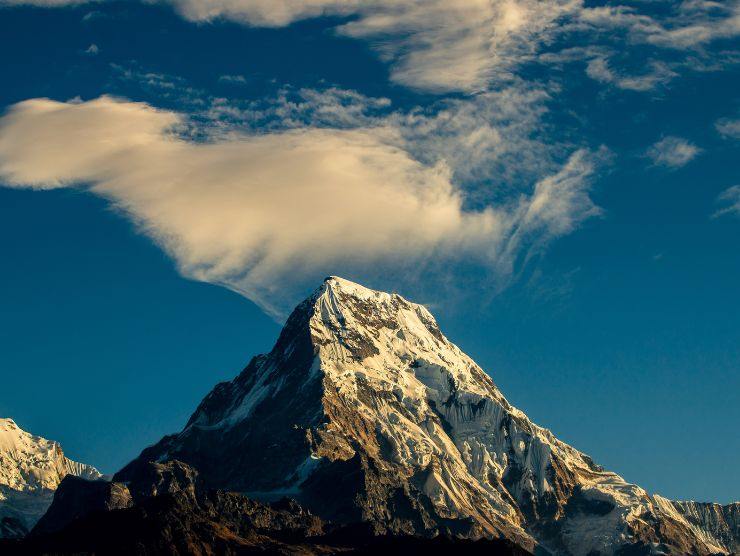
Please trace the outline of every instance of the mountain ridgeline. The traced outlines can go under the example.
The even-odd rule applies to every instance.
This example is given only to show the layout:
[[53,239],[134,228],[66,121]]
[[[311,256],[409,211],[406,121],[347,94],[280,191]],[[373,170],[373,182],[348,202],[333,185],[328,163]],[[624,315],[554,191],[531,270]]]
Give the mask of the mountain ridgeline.
[[[670,501],[629,483],[531,421],[505,399],[488,374],[444,337],[431,313],[397,295],[374,291],[340,278],[330,276],[316,292],[293,311],[270,354],[255,356],[235,380],[217,385],[200,404],[182,432],[163,438],[115,475],[112,484],[93,495],[80,479],[61,487],[53,506],[23,547],[57,547],[91,528],[99,531],[126,520],[147,522],[143,516],[188,526],[190,545],[178,552],[160,538],[150,544],[166,548],[145,553],[200,553],[202,543],[219,553],[239,553],[264,543],[279,552],[329,553],[333,550],[382,550],[370,539],[392,539],[396,542],[458,543],[455,549],[489,554],[542,553],[583,555],[612,554],[728,554],[740,548],[740,506]],[[218,535],[227,537],[229,549],[213,549]],[[97,514],[84,510],[95,505]]]

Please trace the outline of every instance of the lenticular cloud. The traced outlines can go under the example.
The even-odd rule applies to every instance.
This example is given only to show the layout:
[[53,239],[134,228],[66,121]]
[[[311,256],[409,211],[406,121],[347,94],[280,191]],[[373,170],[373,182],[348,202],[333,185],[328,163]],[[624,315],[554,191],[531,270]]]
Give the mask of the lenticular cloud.
[[59,102],[38,98],[14,105],[0,121],[0,177],[7,186],[43,189],[77,186],[108,199],[172,256],[184,276],[227,286],[252,299],[275,316],[294,299],[285,299],[285,292],[326,273],[397,267],[432,258],[469,257],[491,265],[506,266],[529,231],[542,237],[561,234],[567,227],[594,213],[595,208],[587,195],[587,176],[593,169],[583,153],[576,153],[561,175],[542,181],[532,197],[502,206],[465,211],[461,193],[454,187],[445,164],[424,165],[387,139],[393,132],[383,127],[349,130],[307,128],[277,133],[232,135],[208,142],[189,139],[184,132],[184,117],[143,104],[103,97],[86,102]]

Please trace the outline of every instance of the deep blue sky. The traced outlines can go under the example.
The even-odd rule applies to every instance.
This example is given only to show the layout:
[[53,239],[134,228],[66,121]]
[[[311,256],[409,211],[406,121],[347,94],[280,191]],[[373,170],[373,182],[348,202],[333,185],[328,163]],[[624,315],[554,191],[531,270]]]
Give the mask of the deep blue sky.
[[[738,427],[740,423],[740,217],[730,212],[713,219],[719,194],[740,182],[740,141],[718,134],[715,121],[740,115],[738,66],[710,56],[714,45],[703,52],[718,68],[702,71],[680,66],[675,51],[665,53],[677,76],[650,91],[625,90],[588,77],[581,62],[560,66],[519,66],[523,78],[557,83],[541,127],[563,144],[610,150],[589,193],[603,213],[553,241],[516,272],[509,287],[492,296],[486,269],[461,265],[462,301],[445,300],[448,290],[418,292],[413,283],[397,283],[397,291],[430,304],[445,333],[489,372],[507,397],[538,423],[630,481],[667,497],[728,502],[740,498]],[[214,383],[234,377],[254,354],[270,349],[280,326],[251,301],[227,289],[182,278],[169,257],[104,200],[81,190],[32,191],[0,187],[0,415],[14,418],[24,429],[60,441],[68,455],[111,473],[164,434],[178,430]],[[391,99],[395,111],[431,106],[442,94],[410,88],[389,79],[390,67],[373,53],[365,41],[335,36],[332,19],[310,20],[275,29],[252,28],[232,22],[191,23],[164,6],[118,3],[58,9],[0,8],[0,107],[30,98],[89,99],[108,93],[187,114],[195,111],[190,101],[144,82],[143,73],[165,75],[196,96],[220,96],[242,102],[273,96],[280,87],[339,88]],[[652,144],[668,136],[680,137],[702,149],[690,162],[672,167],[653,163],[646,153]],[[613,64],[626,73],[640,68],[643,53],[638,46]],[[346,277],[383,287],[358,271]],[[245,83],[224,82],[222,75],[245,75]],[[728,39],[715,48],[725,52],[739,45]],[[571,45],[557,41],[546,46],[553,53]],[[487,186],[482,180],[463,186],[479,191]],[[467,98],[465,91],[445,93],[449,99]],[[95,56],[84,52],[92,43],[98,47]]]

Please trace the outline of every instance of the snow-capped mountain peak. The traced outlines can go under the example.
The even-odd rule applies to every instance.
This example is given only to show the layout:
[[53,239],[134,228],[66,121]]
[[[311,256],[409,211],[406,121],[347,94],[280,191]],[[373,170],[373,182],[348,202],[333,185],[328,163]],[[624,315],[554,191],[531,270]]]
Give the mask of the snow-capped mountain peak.
[[596,465],[588,456],[557,439],[551,432],[532,423],[523,412],[510,405],[488,374],[443,335],[430,311],[395,294],[375,291],[338,277],[330,277],[293,312],[270,354],[255,357],[235,380],[217,385],[199,406],[182,432],[163,439],[117,475],[123,481],[138,464],[176,458],[195,466],[212,486],[246,492],[258,497],[294,496],[318,514],[337,521],[367,521],[379,532],[433,535],[443,532],[470,537],[506,537],[527,548],[566,554],[611,554],[627,546],[648,553],[722,553],[737,549],[737,534],[714,534],[697,516],[712,515],[704,521],[720,521],[735,510],[708,510],[666,501]]

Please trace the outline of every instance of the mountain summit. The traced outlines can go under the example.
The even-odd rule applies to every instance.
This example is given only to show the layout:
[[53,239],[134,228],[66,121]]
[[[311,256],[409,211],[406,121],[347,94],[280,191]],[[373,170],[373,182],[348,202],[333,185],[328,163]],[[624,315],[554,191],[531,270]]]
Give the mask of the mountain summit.
[[290,496],[323,518],[339,523],[365,522],[378,534],[448,535],[472,538],[505,537],[526,548],[564,554],[610,554],[630,550],[635,553],[706,554],[738,551],[738,504],[724,506],[671,501],[649,493],[595,464],[591,458],[554,437],[551,432],[532,423],[524,413],[510,405],[488,374],[443,335],[431,313],[398,295],[375,291],[337,277],[328,277],[317,291],[293,311],[270,354],[255,357],[235,380],[219,384],[203,400],[181,433],[165,437],[118,473],[114,480],[126,482],[151,461],[180,460],[196,468],[208,486],[239,492],[264,500]]
[[58,443],[29,433],[21,429],[12,419],[4,418],[0,420],[0,537],[15,537],[24,535],[38,520],[51,504],[54,491],[66,475],[80,476],[86,479],[99,479],[103,476],[91,466],[73,461],[65,457],[61,447]]

